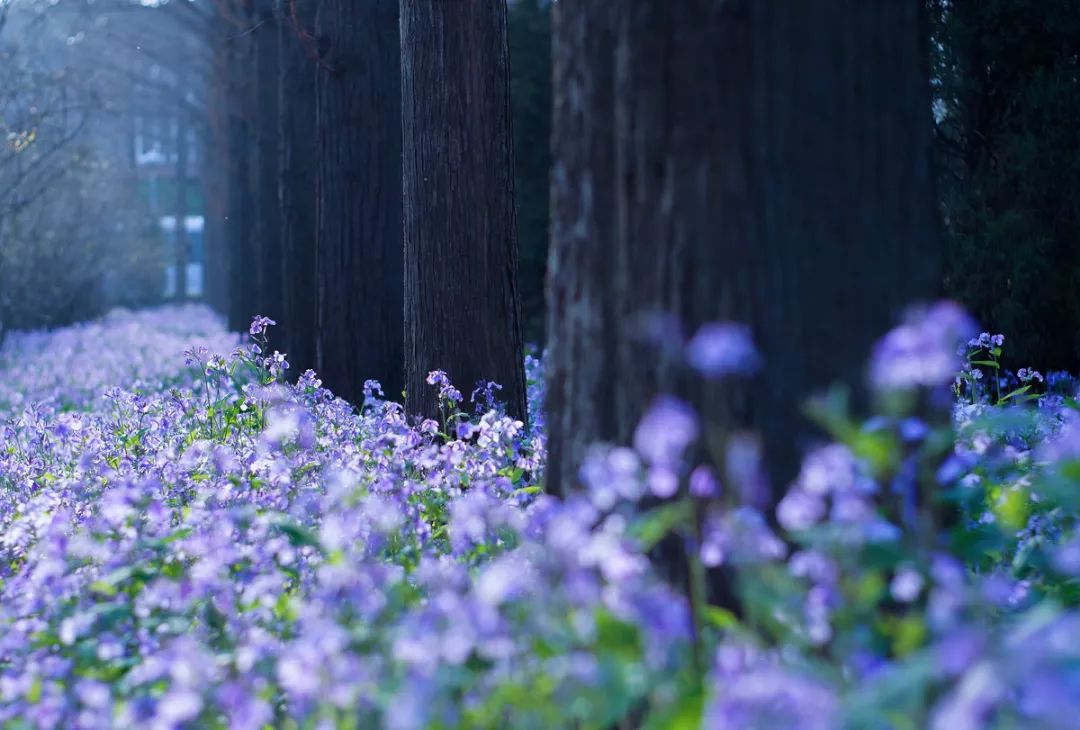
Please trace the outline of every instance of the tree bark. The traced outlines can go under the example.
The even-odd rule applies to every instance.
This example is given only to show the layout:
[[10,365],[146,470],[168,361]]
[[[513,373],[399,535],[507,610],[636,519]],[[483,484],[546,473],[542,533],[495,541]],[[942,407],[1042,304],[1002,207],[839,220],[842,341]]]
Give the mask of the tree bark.
[[[186,223],[188,208],[188,118],[182,104],[178,104],[176,113],[177,127],[176,150],[176,191],[175,208],[176,226],[174,244],[174,264],[176,271],[175,280],[176,288],[175,297],[178,302],[186,301],[188,292],[187,271],[189,256]],[[182,64],[178,73],[176,93],[182,101],[187,93],[187,76]]]
[[230,91],[229,50],[224,36],[228,26],[223,24],[215,28],[210,39],[212,54],[212,76],[208,99],[208,133],[203,148],[202,183],[206,208],[206,225],[204,235],[205,296],[209,304],[220,314],[228,317],[231,307],[229,289],[229,235],[227,217],[230,209],[228,201],[230,196],[228,168],[231,95]]
[[314,30],[315,15],[313,3],[292,4],[287,0],[278,0],[280,61],[278,82],[279,104],[279,202],[281,213],[281,275],[283,283],[282,313],[280,332],[293,377],[316,366],[316,333],[317,323],[315,246],[316,224],[316,117],[315,113],[316,49],[305,44]]
[[431,417],[438,413],[435,391],[425,383],[429,370],[444,370],[467,397],[479,381],[498,381],[509,414],[525,417],[523,356],[518,285],[514,198],[512,131],[509,100],[509,70],[505,0],[446,2],[442,0],[404,0],[401,13],[403,127],[404,131],[406,394],[407,411]]
[[[228,65],[229,93],[227,174],[229,191],[227,220],[228,260],[229,328],[238,331],[246,331],[258,307],[258,278],[255,258],[258,254],[254,233],[254,198],[252,169],[253,157],[251,144],[255,101],[251,81],[251,70],[253,66],[253,50],[248,25],[238,30],[234,28],[228,40]],[[250,13],[242,16],[250,24]]]
[[[556,88],[549,333],[549,489],[557,493],[572,489],[585,446],[594,441],[627,442],[643,409],[656,391],[681,391],[717,428],[753,427],[763,433],[772,480],[780,488],[794,475],[802,448],[816,436],[798,410],[806,396],[834,381],[859,384],[871,345],[913,299],[937,293],[938,224],[931,162],[931,117],[918,2],[771,3],[748,0],[651,0],[622,4],[561,0],[556,6]],[[740,386],[705,385],[684,375],[676,359],[657,355],[643,323],[658,314],[673,314],[690,332],[706,321],[729,319],[749,323],[767,364],[757,380]]]
[[316,267],[317,275],[317,360],[322,381],[339,396],[354,403],[362,402],[364,379],[378,379],[389,398],[399,396],[403,386],[403,314],[402,291],[400,57],[398,35],[398,3],[394,0],[321,0],[318,13],[317,34],[324,65],[317,77],[317,142],[318,146]]
[[617,329],[620,313],[613,257],[617,240],[614,123],[616,12],[610,3],[587,4],[579,0],[572,5],[559,3],[554,10],[553,59],[554,77],[553,166],[551,178],[551,242],[549,246],[547,388],[545,397],[548,434],[547,488],[557,494],[572,487],[588,446],[595,441],[629,442],[631,424],[618,419],[619,400],[640,398],[640,394],[622,392],[616,379]]
[[[280,322],[283,311],[282,247],[281,240],[282,227],[279,194],[280,151],[279,146],[279,37],[273,0],[256,0],[253,14],[251,38],[254,60],[254,112],[251,116],[254,134],[253,163],[251,167],[254,203],[253,233],[256,250],[254,261],[256,284],[256,312]],[[283,347],[280,326],[270,331],[271,348]]]

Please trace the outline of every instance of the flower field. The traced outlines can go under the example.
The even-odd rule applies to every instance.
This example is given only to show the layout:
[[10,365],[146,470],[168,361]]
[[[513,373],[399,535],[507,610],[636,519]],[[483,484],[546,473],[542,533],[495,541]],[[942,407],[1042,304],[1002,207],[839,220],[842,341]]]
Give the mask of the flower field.
[[[653,402],[629,447],[596,446],[581,471],[583,488],[563,501],[543,493],[542,361],[528,359],[530,424],[505,417],[482,388],[467,399],[439,372],[428,378],[443,402],[443,420],[413,422],[371,382],[362,410],[334,398],[310,371],[290,385],[284,356],[265,352],[268,321],[258,317],[242,339],[199,306],[126,313],[51,333],[13,334],[0,353],[0,726],[7,728],[940,728],[1071,728],[1080,714],[1080,540],[1073,534],[1080,503],[1080,421],[1072,378],[1000,370],[1002,338],[976,334],[964,313],[940,304],[913,316],[882,340],[869,361],[877,412],[854,417],[840,396],[813,401],[808,410],[833,440],[811,451],[773,515],[743,505],[764,477],[754,437],[736,432],[715,445],[690,407],[672,395]],[[688,364],[705,378],[741,377],[758,359],[741,328],[713,324],[687,345]]]

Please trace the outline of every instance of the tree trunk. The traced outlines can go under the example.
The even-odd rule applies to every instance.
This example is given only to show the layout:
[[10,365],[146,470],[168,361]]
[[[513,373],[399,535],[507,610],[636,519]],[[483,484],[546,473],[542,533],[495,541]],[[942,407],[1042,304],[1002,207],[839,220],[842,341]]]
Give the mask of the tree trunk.
[[402,324],[401,139],[398,9],[396,0],[321,0],[318,13],[317,34],[325,62],[317,77],[317,142],[318,146],[316,267],[317,275],[317,361],[321,379],[335,394],[354,403],[362,402],[364,379],[378,379],[390,398],[398,396],[403,386]]
[[176,150],[176,190],[175,209],[176,225],[174,243],[174,264],[176,272],[175,279],[176,288],[175,297],[178,302],[186,301],[188,292],[187,269],[189,256],[186,223],[188,207],[188,120],[183,101],[187,93],[187,74],[182,63],[178,73],[176,93],[181,102],[177,107],[176,117],[177,123]]
[[313,3],[290,4],[287,0],[279,0],[279,155],[279,202],[281,213],[281,273],[283,284],[282,315],[280,331],[293,376],[316,367],[315,350],[317,321],[315,244],[316,166],[315,86],[317,66],[314,47],[307,44],[314,27],[315,16]]
[[[836,380],[858,384],[872,343],[912,300],[937,294],[938,229],[931,159],[931,118],[918,3],[844,1],[795,3],[643,0],[625,5],[562,0],[556,6],[556,104],[549,332],[549,489],[557,493],[571,489],[585,448],[591,441],[627,442],[648,399],[657,391],[682,391],[716,427],[754,427],[764,435],[773,483],[782,488],[795,472],[800,451],[815,434],[798,412],[804,397]],[[728,318],[749,323],[767,364],[757,379],[740,387],[707,385],[683,377],[678,363],[649,349],[646,322],[657,313],[675,315],[691,334],[703,322]]]
[[[253,261],[256,279],[256,313],[278,320],[282,319],[283,303],[281,225],[281,209],[278,190],[280,165],[278,95],[279,73],[279,37],[273,0],[256,0],[251,37],[254,59],[254,112],[252,119],[254,135],[254,163],[251,169],[254,200],[253,234],[257,252]],[[270,331],[272,348],[283,347],[280,327]]]
[[510,415],[525,417],[523,359],[518,290],[506,11],[505,0],[450,2],[442,0],[404,0],[401,19],[404,145],[406,342],[406,403],[408,411],[432,417],[437,414],[436,392],[425,381],[430,370],[444,370],[467,397],[478,381],[498,381]]
[[227,217],[229,210],[228,199],[230,195],[227,170],[230,108],[231,104],[229,62],[229,51],[226,40],[229,25],[222,23],[213,28],[210,38],[212,71],[208,93],[208,131],[202,149],[202,188],[204,193],[206,222],[204,237],[205,300],[219,313],[227,317],[230,311],[230,299],[228,289],[229,242]]
[[254,235],[254,199],[251,168],[253,161],[251,138],[253,128],[254,100],[251,78],[253,60],[250,33],[234,30],[228,41],[229,45],[228,71],[230,100],[229,106],[227,172],[229,192],[227,221],[228,257],[229,328],[238,331],[246,331],[253,316],[259,314],[257,289],[258,281],[255,259],[258,253]]

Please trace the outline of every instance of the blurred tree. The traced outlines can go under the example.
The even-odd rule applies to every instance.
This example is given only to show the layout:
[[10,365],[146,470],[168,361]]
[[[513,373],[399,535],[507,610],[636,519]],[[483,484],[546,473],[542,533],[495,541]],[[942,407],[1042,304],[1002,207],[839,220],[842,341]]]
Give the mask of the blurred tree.
[[317,154],[315,83],[318,51],[312,33],[315,27],[315,4],[278,0],[280,58],[279,81],[279,123],[280,145],[279,198],[281,218],[283,301],[280,331],[294,377],[316,366],[316,341],[317,321],[315,251],[316,158]]
[[[258,315],[259,247],[256,238],[256,192],[255,187],[257,159],[253,142],[259,110],[256,105],[254,77],[255,59],[253,37],[254,16],[252,3],[237,3],[222,14],[218,42],[224,44],[220,83],[224,88],[227,101],[225,125],[225,154],[217,163],[223,165],[224,190],[227,196],[225,240],[228,252],[226,290],[229,296],[228,325],[234,331],[246,331],[253,316]],[[229,5],[223,1],[218,7]]]
[[[188,163],[189,155],[189,115],[181,109],[176,115],[176,158],[174,215],[175,219],[174,259],[175,279],[175,299],[180,302],[187,300],[189,287],[188,282],[189,245],[187,231],[187,218],[189,211],[188,181],[189,177]],[[188,94],[188,68],[182,64],[178,70],[176,89],[178,95]]]
[[403,285],[401,121],[401,82],[397,0],[320,0],[316,25],[321,59],[316,84],[317,181],[316,185],[317,359],[320,378],[339,396],[357,404],[362,403],[364,379],[378,379],[389,398],[399,397],[403,387]]
[[545,338],[545,291],[550,211],[549,206],[551,154],[550,142],[552,101],[551,78],[551,0],[514,0],[508,4],[508,18],[515,163],[515,192],[517,208],[523,334],[526,342],[542,344]]
[[135,191],[127,129],[115,123],[117,81],[102,66],[88,62],[95,52],[71,26],[79,25],[60,8],[42,4],[0,5],[0,173],[0,340],[8,328],[54,327],[99,314],[112,304],[147,304],[161,296],[161,235]]
[[1080,3],[1076,0],[929,0],[935,36],[933,52],[940,182],[948,237],[945,290],[968,306],[985,325],[1008,335],[1006,352],[1014,366],[1032,365],[1076,371],[1080,366],[1080,300],[1074,294],[1080,286],[1080,66]]
[[401,7],[401,39],[404,148],[405,316],[406,407],[411,412],[435,418],[439,412],[435,389],[425,383],[430,370],[444,369],[456,385],[469,391],[480,381],[495,381],[503,387],[500,396],[513,416],[525,417],[524,371],[517,267],[518,257],[514,203],[513,152],[506,1],[448,3],[441,0],[403,0]]
[[231,207],[230,174],[230,123],[234,101],[231,80],[232,55],[227,41],[229,34],[236,31],[230,24],[218,22],[208,31],[207,42],[209,48],[210,68],[207,97],[207,118],[208,130],[204,147],[206,163],[203,172],[203,184],[206,191],[206,236],[207,252],[206,293],[208,303],[217,311],[227,317],[232,325],[232,295],[230,291],[232,256],[231,226],[228,218]]
[[[764,435],[769,470],[777,487],[786,484],[812,431],[799,412],[804,397],[835,381],[858,382],[872,343],[913,299],[937,293],[938,230],[931,153],[932,132],[923,16],[917,3],[848,1],[775,3],[752,0],[610,3],[562,0],[555,4],[555,115],[548,380],[549,490],[571,490],[586,446],[596,440],[628,443],[641,411],[658,391],[680,392],[699,408],[711,434],[750,425]],[[690,329],[721,318],[747,322],[762,351],[766,366],[750,387],[704,385],[681,370],[679,324]],[[751,501],[765,503],[770,495],[754,494]]]
[[[279,84],[280,70],[278,16],[275,12],[275,0],[254,0],[250,39],[253,46],[253,68],[249,77],[254,87],[254,111],[252,118],[254,137],[252,144],[253,163],[250,171],[253,176],[251,184],[254,203],[252,234],[256,249],[254,258],[256,299],[253,312],[282,321],[284,308],[284,291],[282,261],[282,213],[279,194],[281,151],[280,147]],[[284,348],[282,328],[274,328],[269,333],[271,348]]]

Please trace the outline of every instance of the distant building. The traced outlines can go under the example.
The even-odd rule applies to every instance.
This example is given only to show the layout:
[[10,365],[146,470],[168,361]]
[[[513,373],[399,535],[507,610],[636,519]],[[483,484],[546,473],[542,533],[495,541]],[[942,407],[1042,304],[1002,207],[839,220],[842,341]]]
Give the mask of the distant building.
[[[179,156],[180,142],[186,146],[186,161],[184,173],[185,225],[188,249],[186,298],[201,298],[204,293],[203,278],[205,209],[199,177],[201,145],[195,126],[189,123],[181,124],[177,116],[182,113],[175,104],[162,104],[160,99],[148,99],[146,104],[137,104],[132,130],[133,158],[140,191],[149,206],[152,216],[157,220],[165,242],[162,294],[165,298],[176,298],[176,220],[178,204]],[[149,78],[157,85],[176,88],[176,75],[153,63],[148,70]],[[194,92],[188,91],[185,100],[189,104],[195,101]]]
[[[203,282],[204,260],[204,234],[205,218],[201,215],[190,215],[185,218],[185,230],[187,235],[188,253],[188,261],[186,269],[186,298],[191,299],[202,298],[204,291]],[[176,298],[176,265],[174,260],[165,267],[164,298]],[[176,241],[176,216],[163,216],[159,219],[162,232],[168,241]]]

